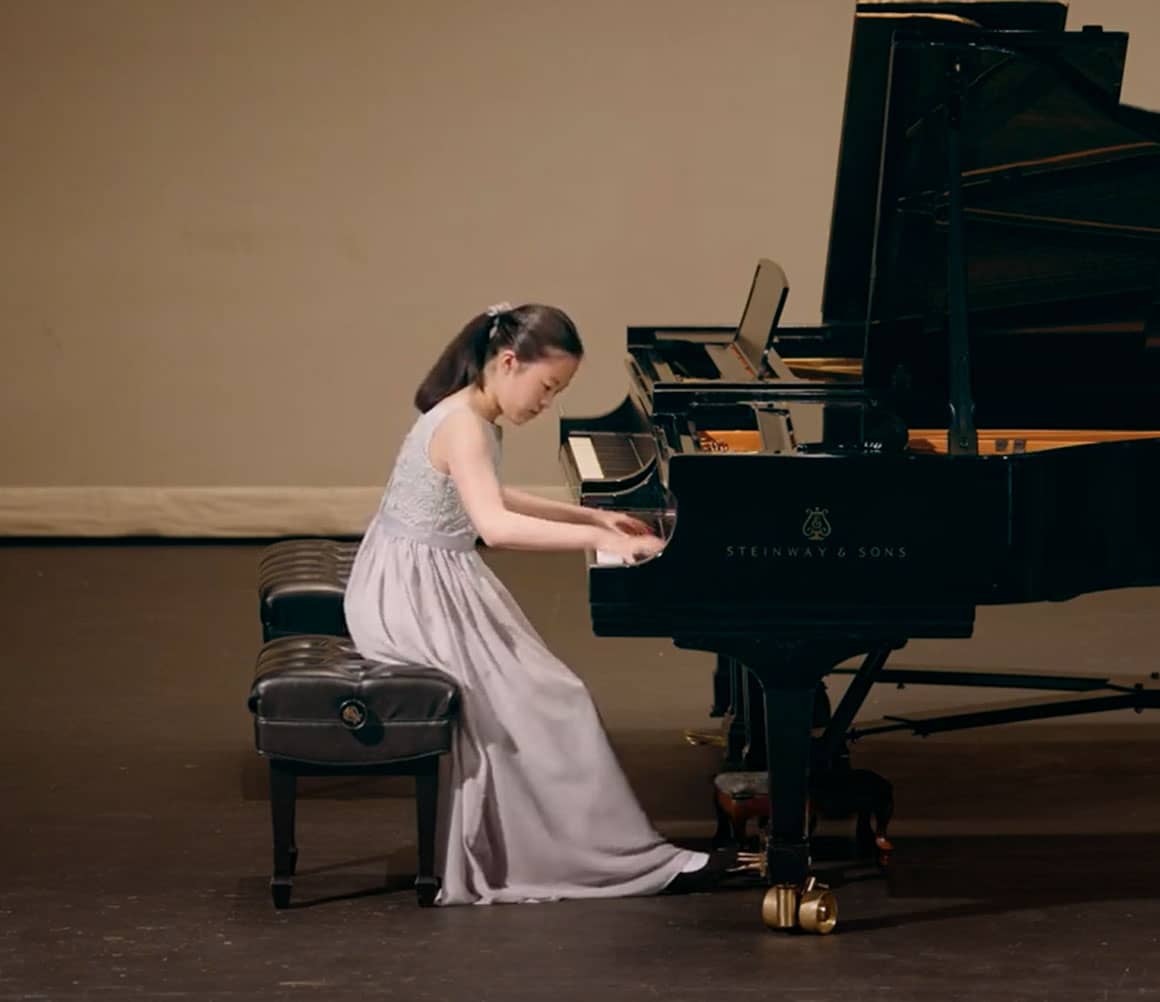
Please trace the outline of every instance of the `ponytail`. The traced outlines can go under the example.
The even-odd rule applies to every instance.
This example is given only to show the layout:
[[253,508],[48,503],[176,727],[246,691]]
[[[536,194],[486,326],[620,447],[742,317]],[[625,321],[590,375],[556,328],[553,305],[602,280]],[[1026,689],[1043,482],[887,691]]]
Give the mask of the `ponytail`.
[[471,384],[482,386],[484,369],[488,361],[504,347],[511,347],[521,362],[533,361],[553,352],[565,353],[580,358],[584,352],[575,324],[562,310],[549,306],[529,304],[514,308],[503,302],[473,317],[447,345],[416,391],[414,402],[419,411],[425,413],[446,397]]
[[486,361],[493,318],[486,313],[481,313],[471,319],[447,345],[417,390],[414,400],[416,408],[424,414],[445,397],[468,385],[479,381]]

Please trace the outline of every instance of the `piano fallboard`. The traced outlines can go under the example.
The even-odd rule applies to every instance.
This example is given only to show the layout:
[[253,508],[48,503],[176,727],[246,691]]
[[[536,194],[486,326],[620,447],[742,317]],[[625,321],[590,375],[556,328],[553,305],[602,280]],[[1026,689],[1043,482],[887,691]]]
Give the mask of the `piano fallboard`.
[[1058,448],[1039,452],[969,456],[905,453],[893,455],[775,455],[712,453],[668,457],[668,489],[676,507],[669,540],[660,555],[636,565],[610,566],[589,557],[589,592],[594,628],[604,634],[678,636],[688,632],[804,632],[880,626],[882,635],[963,636],[964,610],[976,605],[1066,599],[1087,591],[1160,584],[1160,437]]

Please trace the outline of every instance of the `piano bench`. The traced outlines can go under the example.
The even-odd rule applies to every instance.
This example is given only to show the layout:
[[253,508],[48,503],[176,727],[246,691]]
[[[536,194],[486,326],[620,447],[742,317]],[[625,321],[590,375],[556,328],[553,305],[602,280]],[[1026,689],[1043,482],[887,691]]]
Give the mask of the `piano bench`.
[[[834,769],[811,773],[810,792],[807,808],[809,832],[813,832],[820,818],[839,820],[856,817],[856,837],[859,850],[865,855],[877,855],[880,864],[886,864],[893,847],[886,835],[893,812],[893,791],[890,782],[868,769]],[[714,780],[714,805],[718,826],[713,841],[716,846],[745,844],[749,819],[757,819],[759,823],[769,817],[768,773],[739,771],[718,774]]]
[[265,548],[260,559],[258,573],[259,608],[264,642],[278,637],[299,634],[321,634],[344,636],[348,633],[343,610],[344,593],[359,543],[320,538],[304,538],[278,542]]
[[450,750],[460,700],[456,682],[443,673],[430,667],[388,665],[359,657],[349,639],[324,636],[293,636],[266,642],[259,654],[248,703],[253,716],[256,749],[269,762],[274,868],[270,886],[275,907],[284,908],[289,904],[297,858],[295,834],[296,779],[302,775],[411,775],[415,777],[418,830],[418,872],[415,885],[420,905],[433,905],[440,884],[434,872],[439,757]]

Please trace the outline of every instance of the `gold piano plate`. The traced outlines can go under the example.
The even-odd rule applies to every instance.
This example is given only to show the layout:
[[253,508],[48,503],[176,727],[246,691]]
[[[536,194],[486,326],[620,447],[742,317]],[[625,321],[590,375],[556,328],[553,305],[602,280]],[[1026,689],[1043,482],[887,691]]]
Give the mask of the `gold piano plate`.
[[855,382],[861,380],[863,373],[863,358],[829,357],[788,357],[782,359],[793,375],[809,381],[842,382]]
[[[1006,455],[1050,450],[1104,442],[1131,441],[1160,437],[1160,430],[1032,429],[988,429],[978,429],[978,455]],[[912,452],[944,454],[948,451],[946,429],[913,429],[908,434],[908,447]]]
[[[978,455],[1006,455],[1035,452],[1099,443],[1160,438],[1160,430],[1037,429],[979,429],[978,433]],[[697,444],[702,451],[728,453],[760,453],[762,449],[761,433],[755,429],[701,431],[697,432]],[[914,453],[947,454],[947,429],[914,429],[908,433],[908,449]]]
[[759,453],[763,450],[760,432],[755,430],[711,430],[697,432],[697,444],[702,451],[713,452],[744,453]]

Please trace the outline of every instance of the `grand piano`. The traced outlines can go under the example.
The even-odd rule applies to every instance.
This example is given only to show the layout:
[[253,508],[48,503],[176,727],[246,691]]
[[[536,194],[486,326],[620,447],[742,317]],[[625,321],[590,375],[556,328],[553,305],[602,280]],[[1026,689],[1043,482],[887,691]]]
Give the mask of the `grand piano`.
[[[1060,698],[938,718],[898,717],[861,732],[905,728],[918,732],[1160,703],[1157,681],[890,670],[887,657],[912,637],[969,637],[978,605],[1068,599],[1088,591],[1160,584],[1160,115],[1119,101],[1128,36],[1093,26],[1067,30],[1065,3],[1035,2],[857,3],[820,324],[798,328],[779,324],[788,282],[774,262],[762,262],[757,281],[785,285],[767,330],[676,325],[628,328],[628,395],[609,415],[560,419],[560,457],[566,478],[581,503],[636,512],[666,539],[661,554],[630,566],[591,552],[587,570],[593,629],[600,635],[670,637],[681,648],[704,650],[754,682],[771,812],[761,862],[767,886],[761,914],[770,927],[830,930],[837,902],[814,885],[807,816],[811,776],[843,759],[856,712],[874,682],[904,680],[1062,690]],[[861,659],[842,700],[816,735],[818,682],[848,659]],[[738,697],[717,686],[718,709]]]

